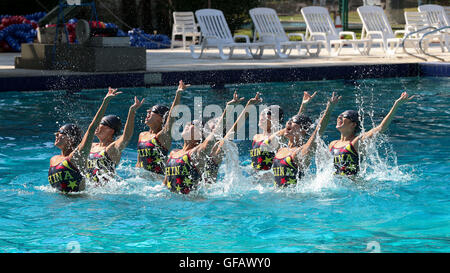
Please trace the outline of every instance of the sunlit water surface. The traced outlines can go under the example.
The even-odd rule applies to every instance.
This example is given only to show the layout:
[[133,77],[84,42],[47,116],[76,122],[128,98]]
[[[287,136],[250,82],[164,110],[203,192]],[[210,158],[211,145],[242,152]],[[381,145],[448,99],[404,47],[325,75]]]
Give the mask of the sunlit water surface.
[[[238,141],[226,146],[227,156],[221,168],[217,185],[201,186],[198,191],[187,196],[172,194],[156,180],[148,177],[145,172],[134,168],[138,133],[146,129],[143,123],[145,109],[156,103],[170,105],[174,95],[175,87],[123,89],[124,93],[112,101],[106,114],[119,114],[124,121],[134,96],[146,97],[146,105],[138,112],[134,136],[123,156],[117,171],[121,179],[102,188],[90,187],[82,194],[65,195],[55,192],[48,183],[47,176],[50,158],[60,151],[53,146],[55,130],[65,122],[77,122],[86,130],[106,90],[87,90],[74,94],[68,94],[64,91],[19,93],[15,92],[0,93],[0,252],[65,252],[77,250],[84,252],[371,252],[448,252],[450,240],[449,194],[450,152],[450,80],[446,78],[398,78],[390,79],[364,80],[355,82],[337,81],[274,83],[227,85],[227,90],[217,91],[205,86],[191,86],[183,96],[181,103],[193,108],[193,97],[202,97],[203,107],[209,104],[222,105],[231,98],[234,88],[248,100],[257,91],[261,92],[265,104],[280,103],[287,117],[296,114],[304,91],[319,91],[307,112],[315,121],[333,90],[344,97],[334,111],[313,163],[302,182],[295,189],[281,190],[274,189],[271,183],[262,182],[248,174],[250,140]],[[418,97],[401,107],[387,132],[370,143],[362,163],[361,175],[356,182],[333,177],[331,159],[325,147],[330,141],[340,136],[335,128],[337,115],[347,109],[357,109],[364,114],[364,129],[368,130],[381,121],[404,89]],[[181,142],[176,142],[173,147],[180,147]]]

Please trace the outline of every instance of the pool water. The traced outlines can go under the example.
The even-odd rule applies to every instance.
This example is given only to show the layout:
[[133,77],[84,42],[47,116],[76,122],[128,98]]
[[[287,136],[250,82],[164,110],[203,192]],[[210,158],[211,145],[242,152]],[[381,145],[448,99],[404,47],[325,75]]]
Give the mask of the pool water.
[[[174,95],[175,87],[121,89],[125,92],[111,102],[106,114],[119,114],[124,121],[134,96],[146,98],[145,106],[138,111],[133,139],[124,153],[117,171],[121,179],[102,188],[88,187],[83,194],[62,195],[50,187],[47,178],[50,157],[60,152],[53,144],[55,131],[65,122],[77,122],[86,130],[107,90],[84,90],[75,94],[68,94],[64,91],[44,92],[0,92],[0,252],[317,252],[450,252],[450,156],[450,78],[397,78],[393,79],[369,79],[358,81],[326,81],[227,85],[225,90],[213,90],[206,86],[191,86],[183,96],[181,103],[193,107],[193,97],[203,97],[203,106],[210,104],[222,105],[231,98],[234,88],[248,100],[259,90],[266,104],[279,103],[289,118],[298,111],[303,91],[319,91],[306,113],[316,120],[332,90],[344,97],[334,111],[315,158],[304,179],[296,188],[283,190],[274,189],[271,183],[262,182],[248,174],[250,140],[243,140],[227,145],[227,156],[221,168],[218,183],[203,187],[188,196],[173,194],[141,170],[134,169],[138,133],[146,129],[144,125],[145,109],[156,103],[170,104]],[[404,89],[418,97],[400,108],[388,131],[369,143],[362,165],[361,177],[355,181],[331,176],[333,169],[326,145],[340,135],[335,128],[337,115],[347,109],[359,109],[364,115],[364,127],[366,131],[380,122]],[[181,147],[178,141],[173,147]]]

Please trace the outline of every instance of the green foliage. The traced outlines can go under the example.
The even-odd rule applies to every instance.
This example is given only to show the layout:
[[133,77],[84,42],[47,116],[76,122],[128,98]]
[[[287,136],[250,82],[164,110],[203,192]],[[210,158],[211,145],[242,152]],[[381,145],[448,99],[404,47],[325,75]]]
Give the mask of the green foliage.
[[234,34],[236,30],[240,28],[246,21],[250,20],[249,10],[258,6],[260,2],[259,0],[231,0],[227,1],[214,1],[211,7],[222,11],[224,14],[232,34]]

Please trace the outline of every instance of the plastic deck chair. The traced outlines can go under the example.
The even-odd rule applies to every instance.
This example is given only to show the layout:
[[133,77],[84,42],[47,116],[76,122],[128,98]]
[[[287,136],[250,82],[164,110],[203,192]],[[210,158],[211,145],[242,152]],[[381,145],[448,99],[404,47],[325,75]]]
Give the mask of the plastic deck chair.
[[[412,33],[409,37],[416,38],[420,39],[426,32],[428,32],[434,29],[430,28],[426,28],[431,26],[426,15],[426,13],[422,12],[404,12],[405,20],[406,24],[405,25],[405,35]],[[442,35],[438,33],[438,34],[429,35],[426,36],[427,38],[423,47],[425,52],[427,51],[430,43],[434,41],[439,42],[441,46],[441,50],[444,51]],[[421,53],[419,47],[418,41],[415,45],[415,48],[418,53]],[[424,29],[421,31],[419,30]]]
[[[388,20],[382,8],[377,6],[362,6],[357,8],[357,11],[363,24],[361,36],[361,39],[371,39],[372,44],[379,44],[387,56],[394,55],[402,41],[402,39],[396,37],[396,35],[401,33],[404,34],[406,30],[398,30],[393,32]],[[408,39],[411,41],[412,39]]]
[[423,5],[418,7],[419,12],[425,12],[430,23],[434,26],[438,27],[449,26],[450,24],[449,18],[447,16],[444,7],[437,5],[430,4],[428,5]]
[[[233,54],[234,48],[243,48],[245,51],[248,57],[258,58],[262,56],[264,48],[267,44],[263,43],[250,43],[250,38],[246,35],[236,35],[232,37],[230,30],[222,11],[213,9],[203,9],[195,11],[195,15],[199,23],[202,33],[202,37],[200,45],[191,45],[190,48],[192,57],[196,59],[202,57],[203,51],[209,48],[218,48],[220,57],[225,60],[229,59]],[[244,43],[239,43],[235,42],[235,38],[243,38],[247,41]],[[230,49],[227,55],[224,50],[226,48]],[[200,49],[200,54],[195,52],[196,49]],[[251,50],[256,48],[255,53]]]
[[[338,33],[332,21],[328,11],[325,7],[313,6],[301,8],[302,17],[304,17],[306,24],[306,40],[312,40],[321,41],[331,57],[331,55],[336,56],[340,54],[341,50],[344,45],[351,45],[356,53],[360,53],[362,55],[368,55],[371,47],[371,40],[367,39],[357,40],[354,32],[348,31],[342,31]],[[351,35],[352,39],[349,40],[341,39],[341,35]],[[362,44],[363,46],[361,51],[359,45]]]
[[[300,33],[292,33],[287,36],[276,13],[276,11],[270,8],[254,8],[249,11],[251,17],[255,27],[255,31],[253,39],[255,41],[265,42],[271,44],[270,46],[280,58],[288,58],[293,48],[297,48],[299,55],[304,55],[308,54],[312,56],[316,56],[320,53],[321,43],[316,41],[306,41],[304,35]],[[303,41],[290,41],[289,38],[296,36],[301,37]],[[316,46],[316,52],[311,52],[310,49],[314,46]],[[306,53],[301,53],[302,47],[305,47]]]
[[175,40],[176,35],[182,35],[183,48],[186,49],[186,37],[192,37],[192,42],[194,43],[200,39],[201,34],[198,30],[198,24],[195,23],[194,15],[193,12],[173,12],[173,16],[174,22],[172,30],[172,37],[171,48],[173,48]]
[[[446,26],[450,26],[450,21],[445,11],[444,7],[438,5],[434,5],[431,4],[427,5],[423,5],[418,7],[419,12],[425,12],[427,15],[428,20],[431,25],[436,27],[438,28]],[[441,32],[443,42],[448,51],[450,51],[450,29],[446,29]]]

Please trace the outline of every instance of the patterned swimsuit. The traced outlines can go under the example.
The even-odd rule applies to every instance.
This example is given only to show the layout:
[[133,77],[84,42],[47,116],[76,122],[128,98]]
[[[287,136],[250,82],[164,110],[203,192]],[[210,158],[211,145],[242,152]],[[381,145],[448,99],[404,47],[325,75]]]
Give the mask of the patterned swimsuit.
[[298,166],[293,162],[292,158],[289,154],[287,157],[281,158],[274,157],[272,169],[274,176],[275,181],[274,185],[281,187],[285,187],[288,186],[297,184],[297,179],[299,179],[304,175],[299,170]]
[[106,150],[99,152],[90,152],[87,164],[88,168],[88,177],[96,182],[109,182],[109,179],[103,175],[108,174],[114,174],[115,172],[116,165],[110,158],[106,152]]
[[334,144],[329,151],[333,154],[334,160],[335,174],[344,175],[354,175],[358,173],[359,169],[359,157],[353,145],[350,143],[345,146],[338,148],[334,147]]
[[166,185],[170,191],[179,193],[183,194],[187,194],[194,189],[200,180],[201,176],[196,167],[192,165],[192,161],[189,153],[177,158],[170,156],[165,167]]
[[168,151],[163,147],[155,136],[149,140],[145,141],[138,141],[138,166],[152,172],[159,174],[164,174],[164,169],[165,165],[164,163],[167,157]]
[[48,180],[51,186],[57,189],[62,192],[66,193],[71,192],[78,192],[84,188],[84,182],[83,177],[76,167],[66,159],[54,166],[50,166],[48,174]]
[[264,146],[270,145],[268,140],[264,140],[262,141],[253,141],[252,144],[252,148],[250,151],[250,156],[252,161],[251,166],[256,170],[270,170],[272,166],[275,154],[274,152],[266,151],[264,150]]

